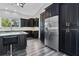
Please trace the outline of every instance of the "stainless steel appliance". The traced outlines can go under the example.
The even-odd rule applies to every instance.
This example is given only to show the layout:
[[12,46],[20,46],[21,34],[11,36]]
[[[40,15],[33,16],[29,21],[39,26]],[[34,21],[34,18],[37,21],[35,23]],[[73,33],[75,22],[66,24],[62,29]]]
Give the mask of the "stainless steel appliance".
[[58,16],[54,16],[52,17],[46,18],[45,21],[45,45],[57,51],[59,50],[59,33],[58,29],[59,31],[58,20]]

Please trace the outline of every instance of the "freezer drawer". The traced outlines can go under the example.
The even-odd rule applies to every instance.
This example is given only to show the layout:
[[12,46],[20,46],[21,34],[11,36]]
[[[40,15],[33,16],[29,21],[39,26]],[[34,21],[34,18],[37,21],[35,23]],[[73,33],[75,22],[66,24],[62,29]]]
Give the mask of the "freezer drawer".
[[58,51],[59,47],[59,38],[58,29],[54,29],[54,30],[48,32],[45,44],[47,46]]

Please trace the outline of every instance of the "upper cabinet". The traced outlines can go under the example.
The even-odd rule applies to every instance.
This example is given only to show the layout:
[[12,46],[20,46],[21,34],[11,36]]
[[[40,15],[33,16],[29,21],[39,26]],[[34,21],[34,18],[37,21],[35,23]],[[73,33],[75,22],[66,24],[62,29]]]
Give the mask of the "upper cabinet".
[[39,18],[35,18],[33,24],[34,22],[34,27],[39,27]]
[[38,27],[39,25],[39,18],[33,18],[27,19],[21,18],[21,27]]
[[52,4],[46,8],[45,9],[45,18],[48,18],[54,16],[59,15],[59,3],[54,3]]
[[45,12],[42,12],[40,15],[40,19],[42,22],[45,18]]

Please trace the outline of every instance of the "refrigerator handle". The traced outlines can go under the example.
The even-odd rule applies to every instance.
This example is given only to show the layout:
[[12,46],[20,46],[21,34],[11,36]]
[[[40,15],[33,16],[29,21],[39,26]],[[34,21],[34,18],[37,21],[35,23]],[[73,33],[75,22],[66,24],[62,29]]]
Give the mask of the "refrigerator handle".
[[48,31],[48,28],[46,26],[46,31]]

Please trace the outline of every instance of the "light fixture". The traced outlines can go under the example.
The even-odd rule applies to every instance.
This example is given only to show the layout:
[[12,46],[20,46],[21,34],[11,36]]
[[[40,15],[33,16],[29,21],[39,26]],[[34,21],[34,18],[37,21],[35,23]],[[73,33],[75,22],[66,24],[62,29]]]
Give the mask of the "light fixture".
[[19,6],[23,8],[25,4],[26,3],[17,3],[17,6]]

